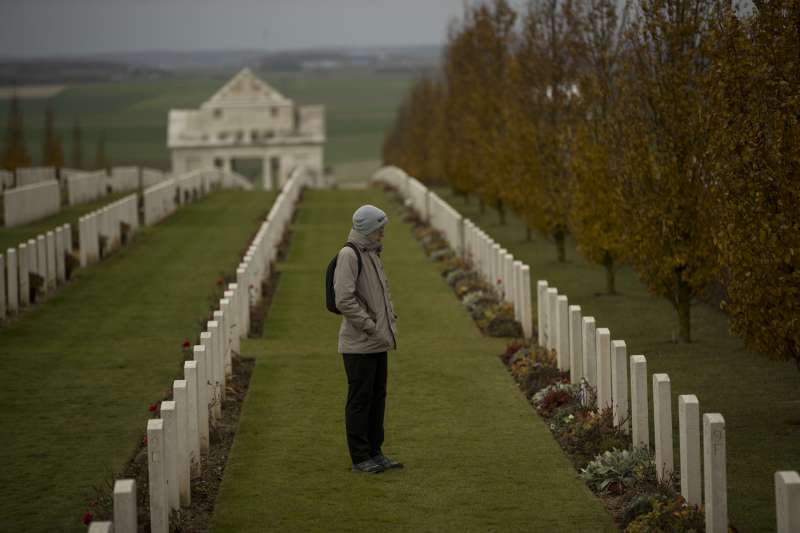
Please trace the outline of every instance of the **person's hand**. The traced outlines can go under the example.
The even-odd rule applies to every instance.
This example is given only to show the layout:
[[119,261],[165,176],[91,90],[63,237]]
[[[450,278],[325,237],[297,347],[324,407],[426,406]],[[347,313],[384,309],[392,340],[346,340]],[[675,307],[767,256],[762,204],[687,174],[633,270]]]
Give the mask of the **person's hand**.
[[364,331],[368,336],[371,336],[375,334],[376,330],[376,326],[375,322],[370,319],[366,324]]

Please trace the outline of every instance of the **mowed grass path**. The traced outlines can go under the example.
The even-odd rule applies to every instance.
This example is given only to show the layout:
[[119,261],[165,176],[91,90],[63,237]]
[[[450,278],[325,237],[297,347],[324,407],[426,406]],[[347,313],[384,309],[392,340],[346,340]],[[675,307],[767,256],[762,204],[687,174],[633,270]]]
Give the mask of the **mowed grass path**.
[[218,276],[233,271],[247,245],[275,199],[272,193],[223,191],[182,209],[159,225],[142,231],[132,245],[104,262],[80,271],[78,280],[0,332],[0,425],[4,431],[0,448],[0,531],[85,531],[81,518],[95,486],[101,486],[126,463],[144,434],[149,404],[160,400],[181,372],[183,339],[195,340],[200,330],[200,319],[207,315]]
[[213,531],[523,531],[614,531],[611,517],[581,481],[543,423],[517,389],[496,355],[506,346],[504,340],[484,338],[392,208],[387,232],[384,260],[399,318],[399,351],[390,353],[385,453],[407,463],[406,469],[372,476],[351,473],[343,420],[346,383],[342,360],[336,349],[339,318],[327,312],[323,303],[324,268],[346,239],[353,210],[365,202],[387,207],[387,199],[377,191],[309,191],[301,205],[287,262],[280,265],[281,277],[266,325],[265,338],[244,343],[243,351],[258,358],[213,518]]
[[[26,224],[10,228],[0,227],[0,254],[5,255],[8,248],[16,248],[22,243],[41,234],[45,236],[48,231],[53,231],[57,227],[69,223],[76,229],[80,217],[115,201],[134,192],[122,193],[110,195],[100,200],[63,208],[57,214]],[[78,243],[74,241],[75,246]]]
[[677,395],[694,393],[699,399],[701,412],[721,412],[726,420],[727,467],[730,521],[742,532],[775,531],[775,507],[773,477],[775,470],[800,470],[800,373],[793,364],[775,362],[746,350],[741,340],[729,334],[727,316],[707,304],[697,303],[692,306],[692,344],[675,344],[671,342],[672,332],[677,329],[677,320],[670,304],[665,300],[650,296],[631,268],[622,268],[617,275],[617,297],[601,294],[605,289],[605,272],[602,267],[589,263],[576,253],[574,241],[567,242],[567,263],[557,263],[555,244],[538,236],[526,243],[524,225],[512,215],[507,226],[499,226],[496,211],[487,208],[485,215],[481,216],[474,198],[469,205],[446,190],[438,190],[439,194],[454,207],[477,224],[518,258],[531,266],[532,296],[536,302],[536,280],[545,279],[570,298],[570,304],[581,305],[584,316],[594,316],[598,327],[609,327],[613,339],[626,340],[628,354],[644,354],[648,359],[648,373],[668,373],[671,377],[675,464],[679,466],[678,421]]

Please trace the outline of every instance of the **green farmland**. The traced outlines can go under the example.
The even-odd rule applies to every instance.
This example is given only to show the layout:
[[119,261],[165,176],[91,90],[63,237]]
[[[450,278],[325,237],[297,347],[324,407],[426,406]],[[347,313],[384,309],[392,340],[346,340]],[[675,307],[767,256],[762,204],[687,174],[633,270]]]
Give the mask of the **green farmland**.
[[[72,125],[77,118],[83,131],[83,164],[89,166],[94,164],[97,139],[104,133],[108,152],[114,165],[134,164],[169,169],[169,153],[166,147],[167,116],[170,109],[197,107],[234,75],[235,70],[218,75],[181,75],[170,79],[113,84],[80,85],[68,87],[52,98],[21,99],[25,127],[26,145],[35,165],[40,163],[45,107],[49,101],[56,112],[57,127],[63,138],[67,166],[72,166]],[[326,106],[327,136],[325,160],[341,179],[362,178],[378,165],[383,134],[393,120],[395,111],[413,78],[411,74],[375,74],[346,72],[321,74],[299,74],[256,72],[259,76],[285,95],[300,104],[321,104]],[[8,107],[6,99],[0,99],[0,120],[5,124]]]

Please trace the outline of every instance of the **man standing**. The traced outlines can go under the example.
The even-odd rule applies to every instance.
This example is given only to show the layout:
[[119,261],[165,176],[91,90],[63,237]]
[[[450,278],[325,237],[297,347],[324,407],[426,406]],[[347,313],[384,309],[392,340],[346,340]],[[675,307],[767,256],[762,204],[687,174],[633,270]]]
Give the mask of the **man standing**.
[[387,350],[396,349],[397,341],[396,318],[387,281],[380,256],[385,225],[389,222],[386,213],[371,205],[365,205],[354,211],[353,226],[348,237],[348,246],[343,247],[338,254],[334,278],[334,289],[336,306],[343,316],[339,334],[338,348],[343,357],[348,383],[348,392],[345,412],[347,440],[354,472],[379,473],[392,468],[403,468],[402,464],[394,461],[383,454],[381,448],[384,438],[384,420],[387,374]]

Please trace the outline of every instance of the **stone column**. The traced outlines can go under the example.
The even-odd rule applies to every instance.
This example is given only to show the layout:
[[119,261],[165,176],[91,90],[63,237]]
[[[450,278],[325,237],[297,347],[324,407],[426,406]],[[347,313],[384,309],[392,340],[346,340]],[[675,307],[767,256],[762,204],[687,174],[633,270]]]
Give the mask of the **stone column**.
[[548,288],[548,282],[545,280],[537,280],[537,317],[538,339],[538,344],[543,347],[547,347],[547,318],[546,313],[548,309],[548,296],[547,292]]
[[51,291],[55,290],[57,277],[56,270],[56,253],[55,236],[52,231],[48,231],[46,234],[47,272],[47,282],[48,290]]
[[570,379],[571,383],[580,384],[583,377],[582,346],[583,342],[582,337],[582,324],[581,307],[577,305],[569,305],[569,350],[570,372]]
[[557,363],[560,370],[565,371],[570,371],[569,326],[568,299],[566,295],[560,295],[557,297],[556,328],[556,337]]
[[705,500],[705,521],[707,533],[727,533],[728,529],[726,458],[726,446],[725,423],[723,416],[718,413],[705,413],[703,417]]
[[597,385],[597,378],[596,333],[596,326],[594,317],[582,317],[582,335],[583,339],[582,344],[583,369],[584,375],[588,384],[596,389]]
[[548,287],[547,292],[547,297],[548,307],[546,315],[547,317],[547,344],[546,348],[549,350],[557,349],[557,304],[558,292],[556,288],[552,287]]
[[522,324],[524,335],[526,339],[532,339],[533,332],[532,329],[533,322],[532,321],[531,283],[530,270],[529,266],[523,264],[521,270],[521,275],[522,285],[521,289],[522,307],[523,311],[522,316]]
[[647,363],[646,358],[642,355],[635,355],[630,357],[631,393],[631,410],[632,432],[632,441],[634,446],[649,448],[649,426],[647,376]]
[[612,345],[612,399],[614,420],[614,424],[627,434],[630,430],[629,423],[628,394],[628,376],[627,371],[628,363],[626,342],[619,340],[613,340]]
[[184,362],[184,376],[187,386],[187,417],[188,427],[187,432],[190,468],[193,476],[200,475],[201,464],[200,453],[200,441],[198,405],[198,378],[197,363],[193,360]]
[[62,226],[55,229],[55,239],[56,279],[57,285],[61,285],[66,281],[65,266],[65,260],[64,231]]
[[601,410],[612,407],[612,387],[611,364],[611,341],[610,330],[607,328],[599,328],[596,330],[597,394],[598,406]]
[[120,479],[115,481],[113,489],[113,520],[115,533],[138,533],[137,512],[136,484],[134,479]]
[[177,510],[180,506],[180,502],[178,464],[178,427],[177,410],[175,401],[162,401],[160,407],[160,416],[163,421],[164,439],[164,465],[167,500],[171,510]]
[[162,419],[149,419],[147,426],[148,470],[149,504],[150,508],[150,525],[152,533],[169,533],[169,507],[165,477],[164,455],[165,455],[163,424]]
[[189,430],[188,387],[186,380],[175,380],[173,383],[173,396],[175,403],[177,426],[177,456],[176,463],[178,467],[178,484],[180,501],[180,505],[184,507],[190,505],[191,501],[190,494],[190,458],[191,450]]
[[20,303],[22,307],[27,307],[30,303],[29,267],[29,253],[27,243],[20,243],[18,250],[19,274],[19,289]]
[[657,478],[661,480],[669,478],[674,469],[673,458],[672,423],[671,398],[671,383],[668,374],[657,373],[652,375],[653,385],[655,457]]
[[19,309],[19,286],[18,275],[17,252],[15,248],[8,248],[6,254],[6,265],[5,274],[6,272],[7,310],[8,314],[16,314]]
[[776,511],[777,533],[795,533],[800,531],[800,476],[797,471],[780,471],[775,473],[774,479],[775,485]]
[[695,395],[680,395],[678,399],[679,422],[680,470],[681,494],[689,504],[700,506],[702,502],[702,485],[700,431],[699,402]]

